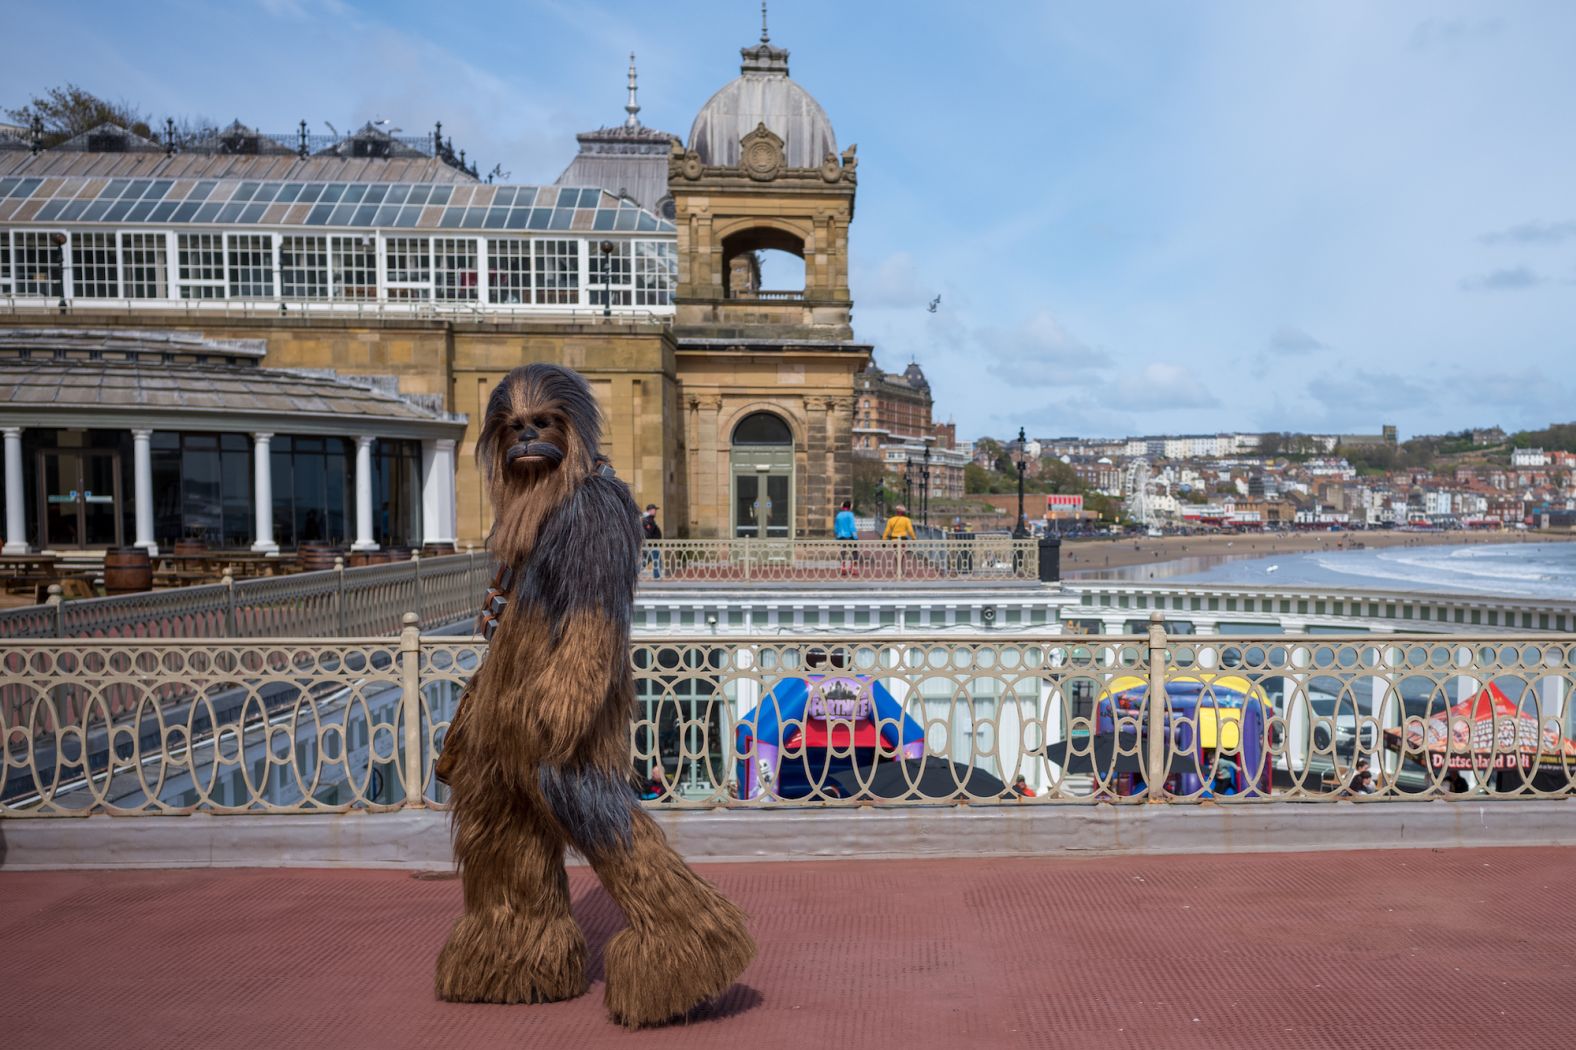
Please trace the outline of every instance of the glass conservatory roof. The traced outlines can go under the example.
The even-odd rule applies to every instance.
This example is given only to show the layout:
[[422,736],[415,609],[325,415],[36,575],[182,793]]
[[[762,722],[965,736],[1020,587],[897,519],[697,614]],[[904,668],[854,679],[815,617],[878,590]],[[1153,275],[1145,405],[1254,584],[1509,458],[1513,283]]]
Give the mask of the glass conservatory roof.
[[183,224],[549,231],[674,232],[674,224],[602,189],[478,184],[267,181],[224,179],[171,179],[84,177],[0,177],[0,222],[31,223]]

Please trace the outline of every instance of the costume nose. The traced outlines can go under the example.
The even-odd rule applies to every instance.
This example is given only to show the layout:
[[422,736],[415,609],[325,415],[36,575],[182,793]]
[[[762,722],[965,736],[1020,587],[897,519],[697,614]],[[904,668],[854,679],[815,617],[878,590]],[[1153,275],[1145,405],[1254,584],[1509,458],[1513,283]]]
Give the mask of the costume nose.
[[534,427],[525,423],[517,423],[515,426],[518,440],[527,442],[536,440],[539,436],[538,430]]

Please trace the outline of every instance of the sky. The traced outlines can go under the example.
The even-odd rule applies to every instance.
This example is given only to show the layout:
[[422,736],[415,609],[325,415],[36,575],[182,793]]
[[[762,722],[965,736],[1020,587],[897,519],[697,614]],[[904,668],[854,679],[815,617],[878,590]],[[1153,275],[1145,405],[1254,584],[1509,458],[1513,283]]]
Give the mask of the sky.
[[[931,380],[938,418],[956,420],[959,435],[1107,436],[1252,430],[1431,433],[1496,424],[1515,430],[1576,418],[1576,60],[1576,3],[1430,0],[1235,0],[961,3],[950,0],[776,0],[769,11],[772,43],[790,49],[792,74],[829,112],[840,147],[858,144],[859,186],[851,243],[855,333],[890,370],[917,358]],[[141,0],[136,4],[11,0],[5,35],[60,45],[9,48],[0,73],[0,107],[67,81],[150,112],[291,131],[300,119],[345,130],[377,117],[418,134],[438,120],[485,173],[497,163],[514,183],[552,182],[575,154],[574,132],[622,121],[628,53],[637,52],[643,123],[683,135],[710,94],[738,74],[738,50],[759,38],[756,0],[512,0],[486,3],[347,0]]]

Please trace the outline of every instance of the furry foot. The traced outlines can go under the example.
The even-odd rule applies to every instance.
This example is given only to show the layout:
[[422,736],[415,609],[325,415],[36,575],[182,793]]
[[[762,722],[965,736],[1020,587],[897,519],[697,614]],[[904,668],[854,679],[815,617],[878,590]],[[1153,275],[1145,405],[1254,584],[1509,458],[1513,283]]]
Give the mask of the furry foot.
[[712,898],[669,924],[653,926],[644,932],[631,928],[619,932],[609,941],[605,953],[606,987],[605,1004],[613,1021],[632,1030],[682,1019],[689,1011],[726,991],[754,957],[756,947],[747,930],[743,912],[706,886]]
[[588,987],[584,973],[585,943],[579,927],[568,917],[544,920],[497,908],[477,914],[466,914],[458,920],[437,961],[436,992],[439,999],[453,1002],[540,1003],[569,999],[583,994]]

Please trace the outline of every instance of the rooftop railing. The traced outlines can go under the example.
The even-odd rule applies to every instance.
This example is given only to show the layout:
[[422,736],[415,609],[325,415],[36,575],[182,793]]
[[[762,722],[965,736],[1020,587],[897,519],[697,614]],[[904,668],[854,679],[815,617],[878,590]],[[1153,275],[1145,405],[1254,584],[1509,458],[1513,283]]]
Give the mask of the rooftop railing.
[[688,582],[739,580],[801,582],[860,578],[888,581],[970,581],[1037,580],[1039,571],[1039,542],[1000,535],[961,539],[922,539],[901,541],[816,539],[694,539],[650,541],[645,545],[641,581]]
[[[701,636],[636,644],[630,652],[638,696],[630,727],[631,788],[659,807],[1180,804],[1252,805],[1279,801],[1506,800],[1570,797],[1576,784],[1571,688],[1576,682],[1576,639],[1530,635],[1171,638],[1156,619],[1146,635],[1010,640],[987,636],[830,639],[824,636],[721,641]],[[445,805],[446,791],[431,775],[460,695],[486,651],[480,639],[422,637],[413,613],[396,639],[19,641],[0,651],[0,738],[5,744],[0,814],[8,817],[373,811]]]

